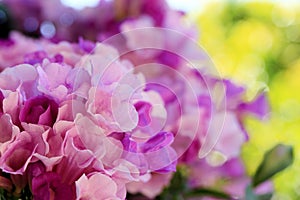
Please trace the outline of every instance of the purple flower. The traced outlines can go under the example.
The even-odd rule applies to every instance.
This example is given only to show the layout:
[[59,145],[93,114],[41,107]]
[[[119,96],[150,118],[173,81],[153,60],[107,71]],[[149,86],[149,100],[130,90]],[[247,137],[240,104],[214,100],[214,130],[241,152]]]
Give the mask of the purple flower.
[[47,58],[48,59],[52,62],[56,62],[60,63],[63,62],[63,56],[59,54],[54,55],[54,57],[49,57],[45,51],[37,51],[35,52],[26,54],[24,57],[24,63],[27,63],[32,65],[37,64],[39,63],[40,65],[43,61],[43,60]]
[[32,179],[32,191],[34,199],[39,200],[46,200],[51,199],[55,200],[66,199],[76,199],[75,184],[68,185],[64,183],[61,182],[61,177],[57,174],[53,172],[46,172],[37,176]]
[[248,113],[253,114],[257,117],[261,119],[264,119],[270,111],[269,104],[267,99],[266,94],[262,93],[263,94],[259,94],[252,102],[248,102],[242,103],[238,106],[238,109],[243,113]]
[[34,126],[27,126],[28,132],[24,131],[18,134],[13,142],[7,145],[6,149],[0,158],[0,166],[3,171],[13,174],[23,174],[26,170],[30,162],[36,160],[33,155],[36,153],[41,155],[45,155],[48,149],[46,144],[43,138],[43,134],[46,133],[43,128]]
[[58,105],[55,101],[48,98],[44,96],[38,96],[30,99],[26,101],[20,112],[20,116],[19,118],[21,122],[23,122],[35,124],[39,124],[48,126],[52,126],[55,122],[57,117],[58,111]]
[[139,102],[134,105],[137,111],[138,111],[139,117],[138,125],[141,126],[147,126],[151,121],[150,113],[152,108],[151,104],[146,102]]

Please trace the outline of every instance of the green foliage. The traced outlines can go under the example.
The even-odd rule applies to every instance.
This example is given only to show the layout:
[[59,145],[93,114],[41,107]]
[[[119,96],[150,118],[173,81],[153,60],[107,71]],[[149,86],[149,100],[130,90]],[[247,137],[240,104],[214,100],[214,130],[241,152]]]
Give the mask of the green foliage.
[[227,200],[231,200],[233,198],[228,194],[216,190],[205,188],[197,188],[192,190],[185,195],[187,197],[201,197],[208,196],[213,197],[219,199]]
[[179,200],[184,199],[184,194],[188,191],[187,184],[187,172],[185,168],[181,166],[180,165],[177,169],[176,173],[173,176],[169,186],[166,188],[164,190],[161,195],[156,199],[159,200],[166,200],[170,199]]
[[255,187],[269,179],[292,164],[293,162],[294,157],[293,152],[293,148],[290,146],[285,145],[281,144],[278,144],[270,150],[269,151],[265,153],[263,160],[259,166],[253,178],[253,180],[252,185]]
[[161,195],[156,199],[159,200],[183,200],[192,197],[203,197],[207,196],[212,197],[219,199],[229,200],[232,199],[230,195],[215,189],[207,188],[196,188],[196,189],[188,187],[187,179],[188,177],[187,171],[185,167],[178,167],[177,171],[174,175],[169,186],[165,188]]
[[29,186],[27,185],[26,187],[22,189],[20,193],[17,194],[15,191],[8,192],[8,191],[2,188],[0,188],[0,200],[32,200],[33,198],[33,197],[30,190]]
[[269,200],[271,199],[273,195],[272,193],[268,193],[259,195],[255,194],[254,189],[258,186],[264,182],[268,181],[271,178],[276,174],[277,174],[292,164],[294,159],[293,150],[291,146],[280,144],[275,145],[273,148],[266,152],[262,161],[256,171],[252,179],[252,183],[246,188],[245,195],[246,200]]
[[[293,152],[293,148],[290,146],[282,144],[278,144],[266,152],[262,161],[256,171],[252,179],[252,183],[246,188],[245,193],[245,200],[270,200],[273,195],[272,193],[260,194],[256,194],[254,190],[258,186],[262,183],[270,180],[274,175],[279,173],[293,163],[294,157]],[[177,200],[181,200],[192,197],[203,197],[207,196],[212,197],[218,199],[228,200],[233,199],[230,195],[223,192],[216,189],[218,188],[188,188],[188,178],[187,169],[183,167],[178,167],[177,171],[174,175],[169,186],[165,188],[163,192],[156,200],[167,200],[172,199]]]
[[245,199],[246,200],[269,200],[271,199],[273,195],[272,193],[268,193],[260,195],[255,194],[252,187],[249,185],[246,190]]

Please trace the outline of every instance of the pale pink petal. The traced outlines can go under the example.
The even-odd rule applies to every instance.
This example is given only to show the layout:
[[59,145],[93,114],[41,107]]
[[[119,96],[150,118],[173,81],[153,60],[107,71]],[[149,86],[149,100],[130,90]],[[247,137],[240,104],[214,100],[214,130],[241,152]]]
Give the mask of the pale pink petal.
[[117,184],[109,177],[103,174],[99,173],[93,173],[88,179],[86,175],[82,175],[82,176],[77,182],[76,180],[77,196],[77,200],[83,200],[87,199],[92,200],[117,200],[121,199],[117,197],[117,193],[118,189]]
[[152,199],[159,195],[162,191],[169,183],[172,177],[172,173],[166,174],[159,174],[153,173],[151,174],[151,178],[149,181],[145,182],[139,181],[141,182],[133,182],[126,184],[126,187],[128,191],[135,194],[136,193],[141,193],[147,197],[151,199]]

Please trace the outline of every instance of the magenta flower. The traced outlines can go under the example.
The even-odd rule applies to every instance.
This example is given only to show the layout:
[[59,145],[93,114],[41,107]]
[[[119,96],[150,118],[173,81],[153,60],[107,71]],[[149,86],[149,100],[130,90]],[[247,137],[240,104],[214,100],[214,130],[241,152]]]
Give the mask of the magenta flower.
[[37,152],[41,154],[44,154],[46,146],[45,145],[42,138],[42,132],[41,134],[42,129],[38,130],[32,130],[35,132],[29,133],[24,131],[17,135],[16,140],[11,143],[7,146],[7,148],[3,154],[1,156],[0,161],[1,169],[6,172],[13,174],[22,174],[25,172],[28,165],[32,160],[33,158],[33,154]]
[[20,112],[20,121],[28,123],[45,125],[52,127],[55,122],[57,117],[58,111],[58,105],[55,101],[48,98],[44,96],[38,96],[33,98],[26,101]]
[[[129,0],[127,1],[100,1],[96,7],[92,8],[86,8],[79,12],[62,4],[59,0],[48,2],[43,2],[36,0],[4,0],[2,3],[12,11],[15,27],[19,31],[32,36],[42,36],[56,41],[60,40],[77,41],[80,36],[94,41],[97,40],[103,40],[119,32],[120,20],[133,19],[138,18],[142,15],[148,15],[154,20],[154,26],[162,26],[169,12],[172,11],[164,0],[156,0],[151,2],[144,0],[137,2]],[[102,13],[101,18],[98,18],[98,13]],[[48,26],[48,30],[44,28]],[[65,13],[62,16],[61,13]]]
[[46,172],[34,177],[32,180],[32,191],[34,199],[40,200],[57,199],[75,199],[75,194],[74,189],[75,191],[75,185],[68,185],[61,182],[61,177],[55,173],[53,172]]

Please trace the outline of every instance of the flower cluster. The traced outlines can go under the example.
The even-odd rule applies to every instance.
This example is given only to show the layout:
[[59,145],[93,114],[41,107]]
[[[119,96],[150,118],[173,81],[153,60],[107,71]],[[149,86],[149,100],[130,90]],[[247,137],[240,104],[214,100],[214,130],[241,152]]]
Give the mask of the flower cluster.
[[181,17],[183,13],[178,11],[172,10],[164,0],[155,0],[151,1],[147,0],[134,1],[130,0],[119,0],[113,1],[99,0],[98,6],[85,8],[78,11],[61,3],[61,0],[44,1],[36,0],[2,0],[2,4],[7,7],[8,12],[12,13],[13,27],[21,32],[31,36],[41,36],[56,41],[64,40],[73,41],[77,41],[80,36],[90,40],[97,41],[101,41],[111,36],[120,32],[119,28],[123,21],[128,20],[134,20],[139,18],[142,16],[149,16],[156,27],[163,27],[166,20],[173,21],[174,25],[178,25],[175,19],[179,19],[176,15]]
[[[82,36],[76,44],[63,41],[53,43],[45,39],[30,39],[16,32],[12,32],[9,38],[0,42],[0,96],[0,167],[1,171],[0,186],[10,195],[22,197],[30,191],[35,199],[125,199],[127,193],[140,193],[149,198],[157,197],[170,182],[177,165],[185,165],[189,172],[188,185],[192,188],[205,186],[213,187],[223,180],[232,180],[227,184],[222,185],[222,189],[235,196],[242,196],[243,191],[249,181],[240,158],[240,148],[249,137],[243,125],[243,118],[250,113],[262,119],[268,112],[268,104],[264,94],[260,94],[251,102],[244,102],[245,87],[235,85],[232,81],[220,78],[206,54],[193,40],[197,38],[197,31],[186,23],[182,13],[170,9],[164,1],[145,1],[132,1],[123,5],[121,1],[101,1],[99,6],[81,11],[86,14],[73,21],[71,26],[83,28],[70,29],[65,35],[60,35],[60,25],[55,26],[57,31],[51,36],[56,40],[65,39],[74,40],[74,37]],[[47,12],[27,12],[33,9],[45,11],[46,1],[28,1],[19,21],[26,24],[26,14],[32,20],[54,20],[50,23],[60,23],[69,18],[64,14],[58,20]],[[16,7],[27,1],[14,0],[5,2]],[[96,39],[102,42],[93,42],[82,38]],[[233,190],[233,184],[243,188],[238,190]],[[42,15],[32,17],[29,13]],[[103,17],[99,18],[98,13],[102,13]]]
[[[175,136],[170,132],[161,130],[158,123],[166,118],[163,101],[155,90],[145,90],[143,74],[135,74],[132,65],[128,62],[118,59],[111,63],[111,58],[115,59],[119,57],[116,51],[111,47],[98,43],[93,53],[86,55],[79,45],[76,50],[68,52],[74,58],[79,57],[78,61],[72,60],[73,64],[69,64],[61,54],[59,59],[52,60],[50,55],[45,52],[34,52],[25,57],[27,63],[17,65],[6,69],[0,74],[1,90],[1,138],[1,154],[0,165],[3,172],[10,174],[12,182],[19,191],[23,187],[24,181],[30,184],[34,197],[38,199],[44,195],[49,196],[53,195],[57,196],[64,195],[70,200],[74,197],[83,198],[117,198],[124,199],[126,194],[125,183],[142,180],[149,172],[160,172],[164,173],[175,171],[176,159],[176,152],[171,146]],[[90,193],[92,184],[101,183],[94,192]],[[144,134],[137,138],[135,134]],[[102,190],[107,186],[110,190]],[[13,188],[8,183],[7,187]]]

